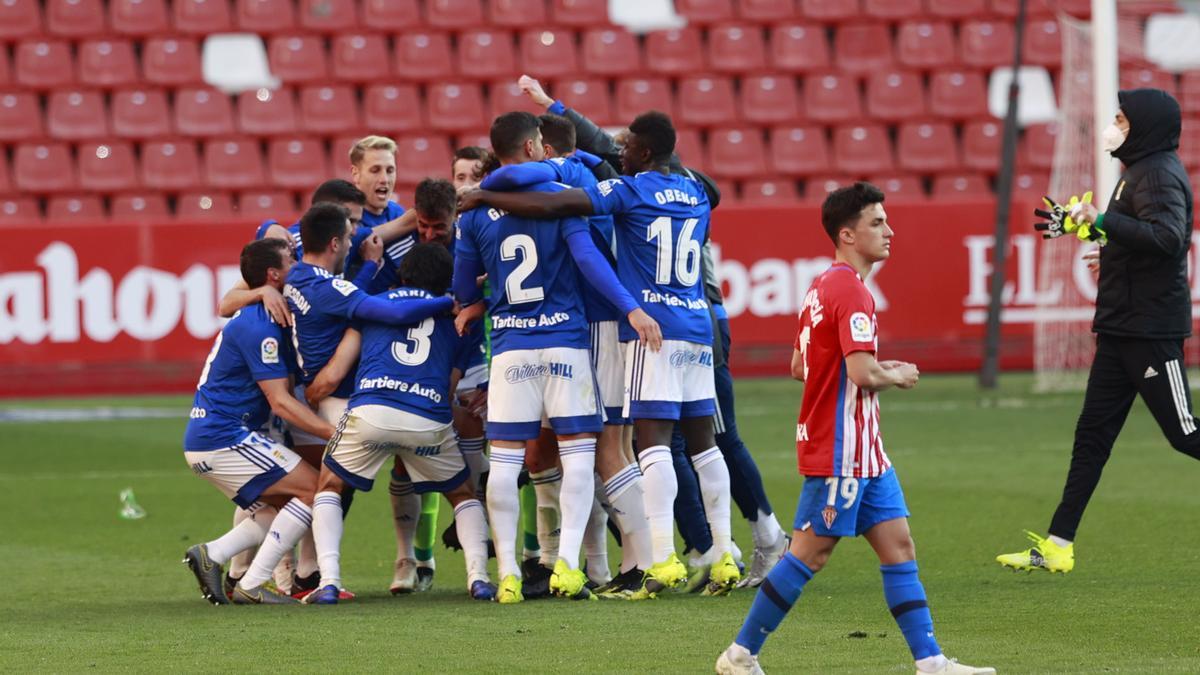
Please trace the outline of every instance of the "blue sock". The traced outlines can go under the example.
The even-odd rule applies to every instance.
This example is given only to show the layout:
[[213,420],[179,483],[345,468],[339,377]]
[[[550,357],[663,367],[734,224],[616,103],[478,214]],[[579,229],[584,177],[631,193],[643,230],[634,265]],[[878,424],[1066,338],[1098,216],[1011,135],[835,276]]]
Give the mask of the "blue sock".
[[914,661],[941,654],[941,650],[934,637],[932,617],[926,599],[926,595],[918,575],[918,568],[915,560],[892,565],[881,565],[884,593],[888,605],[911,650]]
[[751,654],[758,654],[769,634],[775,630],[799,597],[804,586],[812,577],[814,573],[789,551],[781,559],[770,572],[758,591],[747,616],[735,642],[749,650]]

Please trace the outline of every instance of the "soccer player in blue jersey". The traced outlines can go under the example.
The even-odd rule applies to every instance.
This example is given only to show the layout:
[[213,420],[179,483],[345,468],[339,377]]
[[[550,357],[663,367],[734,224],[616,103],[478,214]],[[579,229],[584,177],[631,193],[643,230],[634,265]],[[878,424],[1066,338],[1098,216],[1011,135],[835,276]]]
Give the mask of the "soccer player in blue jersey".
[[[356,244],[373,231],[385,241],[383,260],[373,283],[364,287],[372,294],[394,287],[399,284],[398,267],[405,254],[417,241],[414,219],[411,214],[405,217],[406,209],[392,199],[396,177],[396,143],[388,137],[369,135],[356,142],[349,152],[351,180],[367,197],[362,219],[363,229],[355,233],[354,240]],[[347,269],[351,275],[356,275],[361,262],[353,252],[347,262]]]
[[667,165],[674,151],[675,131],[668,115],[650,111],[633,120],[621,157],[625,177],[601,182],[595,187],[550,193],[510,193],[475,191],[462,196],[463,209],[485,203],[497,209],[532,217],[551,218],[575,215],[613,214],[618,244],[617,265],[620,278],[662,327],[664,342],[662,351],[652,351],[624,324],[620,336],[625,345],[625,410],[633,420],[640,449],[639,460],[643,476],[645,511],[649,521],[654,564],[647,570],[643,587],[632,598],[653,597],[662,590],[684,583],[688,571],[674,551],[673,503],[678,489],[669,446],[675,421],[679,420],[699,482],[716,555],[709,571],[708,594],[726,594],[741,578],[731,554],[729,473],[719,448],[715,446],[712,416],[715,411],[712,365],[712,330],[707,303],[700,282],[700,248],[709,227],[708,195],[696,180],[670,172]]
[[[247,570],[232,590],[232,601],[239,604],[283,604],[294,600],[263,587],[285,552],[290,551],[311,525],[311,506],[317,473],[294,452],[262,433],[271,412],[316,436],[328,438],[334,431],[332,425],[316,416],[305,404],[293,397],[289,383],[291,353],[284,330],[273,321],[260,303],[245,308],[226,323],[218,336],[201,373],[183,443],[185,459],[196,474],[212,483],[249,515],[219,539],[189,547],[183,559],[197,578],[204,597],[215,605],[229,603],[222,585],[222,566],[241,551],[261,546]],[[240,263],[242,275],[250,289],[269,284],[280,290],[293,262],[286,243],[276,238],[249,243],[242,251]]]
[[[625,290],[594,243],[586,220],[568,217],[553,227],[495,209],[481,209],[463,214],[458,221],[454,283],[455,297],[468,309],[457,318],[461,330],[482,309],[469,307],[482,298],[476,280],[485,270],[493,286],[487,307],[492,319],[493,376],[490,383],[487,432],[493,448],[487,498],[501,576],[499,602],[521,602],[521,573],[514,554],[517,529],[517,478],[525,459],[525,442],[538,437],[545,414],[558,437],[563,477],[559,555],[549,586],[554,594],[576,598],[591,597],[577,560],[593,497],[595,436],[603,427],[588,350],[588,329],[579,287],[581,276],[604,293],[630,321],[630,330],[657,349],[660,336],[658,325]],[[529,113],[513,112],[496,117],[491,130],[492,147],[504,165],[543,159],[539,119]],[[566,186],[548,183],[534,189],[561,190]]]

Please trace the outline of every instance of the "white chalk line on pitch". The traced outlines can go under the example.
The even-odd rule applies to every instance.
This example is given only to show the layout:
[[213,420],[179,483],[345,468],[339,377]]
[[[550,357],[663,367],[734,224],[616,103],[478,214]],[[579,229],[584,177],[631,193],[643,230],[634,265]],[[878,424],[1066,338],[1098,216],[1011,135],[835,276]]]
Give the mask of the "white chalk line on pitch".
[[11,422],[84,422],[118,420],[165,419],[186,419],[188,411],[175,408],[122,407],[96,407],[94,408],[0,408],[0,423]]

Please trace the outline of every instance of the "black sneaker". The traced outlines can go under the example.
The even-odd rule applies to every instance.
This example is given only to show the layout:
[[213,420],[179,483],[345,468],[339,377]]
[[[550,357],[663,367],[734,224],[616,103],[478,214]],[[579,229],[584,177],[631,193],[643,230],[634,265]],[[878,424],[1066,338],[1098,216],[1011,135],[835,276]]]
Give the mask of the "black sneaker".
[[417,576],[415,587],[415,591],[420,592],[427,591],[432,589],[435,572],[435,568],[429,567],[423,567],[418,564],[416,572]]
[[311,592],[318,588],[320,580],[320,572],[318,570],[306,577],[294,576],[291,588],[291,597],[299,600]]
[[232,595],[235,588],[240,579],[240,578],[231,577],[227,571],[223,577],[222,587],[226,597],[232,599]]
[[531,558],[524,561],[521,566],[523,578],[522,583],[522,592],[525,599],[532,599],[549,597],[550,593],[549,583],[554,571],[540,564],[539,558]]
[[206,544],[199,544],[191,547],[186,551],[182,562],[187,565],[198,581],[203,598],[214,605],[231,604],[224,592],[223,581],[224,571],[221,565],[209,560]]
[[627,571],[619,574],[606,584],[599,587],[595,592],[598,596],[605,598],[622,598],[641,588],[645,572],[635,567]]

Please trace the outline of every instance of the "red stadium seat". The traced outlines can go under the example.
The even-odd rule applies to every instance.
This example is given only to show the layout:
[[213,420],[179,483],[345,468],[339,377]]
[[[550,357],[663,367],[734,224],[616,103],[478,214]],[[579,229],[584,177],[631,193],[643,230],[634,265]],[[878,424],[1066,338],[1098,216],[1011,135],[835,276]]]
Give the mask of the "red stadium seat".
[[40,8],[43,3],[29,0],[19,0],[15,2],[0,2],[0,39],[10,40],[24,39],[42,33],[42,20]]
[[355,0],[298,0],[298,21],[301,28],[311,31],[336,34],[356,29],[359,25],[358,21],[357,8]]
[[707,156],[698,130],[690,129],[677,129],[675,152],[685,166],[703,171],[707,170]]
[[993,120],[981,120],[967,123],[964,127],[962,135],[963,153],[963,165],[968,169],[990,173],[996,173],[999,169],[1003,132],[1001,124]]
[[857,83],[852,77],[842,74],[829,73],[822,75],[814,75],[804,79],[804,92],[805,106],[808,117],[818,122],[837,123],[861,118],[863,114],[862,100]]
[[37,200],[31,197],[16,196],[0,199],[0,224],[24,224],[41,222],[42,218]]
[[108,220],[101,197],[93,195],[64,195],[52,197],[48,200],[46,218],[47,222],[64,223],[85,223],[104,222]]
[[105,40],[86,41],[79,46],[78,57],[81,83],[89,86],[104,87],[120,86],[137,83],[139,77],[132,43],[124,40]]
[[165,0],[110,0],[108,4],[109,8],[109,24],[115,32],[126,35],[145,36],[168,32],[169,28],[166,4]]
[[817,174],[828,170],[831,165],[831,156],[828,138],[824,127],[816,126],[803,126],[789,127],[785,126],[772,128],[769,133],[768,143],[770,155],[770,162],[773,172],[790,176],[805,176]]
[[361,26],[366,29],[391,32],[401,32],[420,27],[422,23],[420,11],[420,4],[418,0],[363,0],[363,20]]
[[465,27],[473,27],[485,25],[481,0],[429,0],[426,4],[426,20],[429,25],[435,28],[441,29],[460,30]]
[[38,97],[32,93],[22,92],[0,94],[0,141],[10,142],[43,136],[43,121]]
[[708,34],[708,55],[712,68],[719,72],[732,73],[742,73],[760,71],[766,67],[766,52],[762,29],[757,26],[736,25],[710,27]]
[[176,30],[183,33],[202,36],[214,33],[223,33],[233,31],[228,0],[172,0],[173,12],[173,22]]
[[248,135],[279,135],[295,133],[298,127],[294,92],[290,89],[285,88],[275,91],[264,89],[242,91],[237,98],[237,126],[239,132]]
[[868,16],[881,20],[892,20],[907,19],[922,14],[922,0],[864,0],[864,13]]
[[515,80],[507,78],[490,84],[487,88],[488,108],[488,119],[493,119],[501,114],[511,111],[518,110],[530,112],[534,114],[541,114],[546,112],[545,108],[537,105],[526,95],[521,91]]
[[204,173],[207,185],[220,188],[244,188],[265,184],[265,175],[261,150],[257,140],[228,138],[229,139],[212,139],[205,142],[203,150]]
[[939,22],[913,21],[903,24],[899,30],[897,44],[898,60],[906,66],[919,69],[927,69],[946,65],[954,62],[956,55],[953,29],[948,22]]
[[151,38],[144,45],[142,52],[143,73],[147,81],[152,84],[174,87],[182,85],[195,84],[203,81],[198,43],[192,39]]
[[80,186],[85,190],[96,192],[112,192],[132,190],[140,186],[136,161],[132,145],[124,141],[105,141],[81,144],[77,149]]
[[49,96],[47,115],[47,131],[52,138],[67,140],[83,140],[103,137],[109,135],[108,120],[108,112],[103,97],[99,92],[91,90],[58,89]]
[[832,23],[856,19],[862,16],[858,0],[800,0],[801,13],[809,19],[826,23]]
[[[460,148],[470,146],[485,148],[490,148],[491,146],[489,130],[477,130],[475,131],[458,134],[453,137],[452,144],[452,148]],[[399,202],[402,203],[411,203],[411,199],[410,202]],[[415,189],[415,185],[411,186]]]
[[883,190],[889,204],[904,203],[924,202],[928,199],[919,176],[908,174],[890,175],[872,176],[867,181]]
[[1059,129],[1057,123],[1048,123],[1044,124],[1036,124],[1026,127],[1020,140],[1018,159],[1018,165],[1023,168],[1030,168],[1040,170],[1050,170],[1053,166],[1054,151]]
[[165,93],[160,90],[132,89],[114,92],[112,99],[112,114],[113,132],[118,136],[124,138],[141,139],[165,136],[171,133],[171,119]]
[[891,144],[886,128],[878,125],[849,125],[837,127],[833,134],[834,165],[838,170],[851,175],[860,175],[891,172],[895,165]]
[[1014,200],[1038,201],[1049,192],[1050,176],[1049,172],[1027,171],[1018,171],[1013,176],[1012,196]]
[[12,73],[11,60],[7,49],[0,49],[0,85],[7,85],[11,84],[13,78]]
[[867,79],[865,100],[867,115],[876,119],[889,122],[898,122],[915,117],[922,117],[927,113],[926,97],[921,76],[913,71],[888,69],[875,72]]
[[840,188],[853,184],[854,179],[844,176],[821,175],[806,180],[801,196],[802,201],[815,204],[819,204],[824,200],[828,193]]
[[409,32],[397,36],[395,43],[395,64],[394,71],[400,79],[416,81],[438,81],[452,76],[455,68],[449,37],[444,33],[431,33]]
[[962,62],[970,66],[990,68],[1001,66],[1011,65],[1014,48],[1014,35],[1012,26],[1006,22],[987,20],[969,20],[960,25],[960,45]]
[[889,26],[881,23],[843,25],[838,28],[834,40],[834,50],[839,68],[848,73],[858,75],[865,75],[882,68],[890,67],[893,62],[893,50]]
[[235,24],[240,31],[264,34],[271,34],[279,32],[288,32],[294,30],[296,23],[294,3],[290,0],[235,0]]
[[242,192],[236,195],[236,208],[239,215],[243,217],[259,219],[275,219],[282,220],[298,213],[299,211],[294,193],[282,190],[254,190]]
[[824,29],[819,26],[811,25],[791,24],[776,26],[771,33],[770,40],[772,64],[777,68],[792,72],[811,72],[828,68],[832,62],[830,48]]
[[688,76],[678,82],[679,121],[682,125],[705,127],[725,125],[736,123],[737,117],[733,84],[729,77]]
[[661,78],[634,79],[618,79],[615,98],[617,119],[627,124],[640,114],[650,110],[657,110],[674,117],[675,106],[669,82]]
[[[597,124],[603,126],[622,123],[614,116],[614,107],[607,80],[599,79],[573,79],[556,82],[550,93],[564,102],[566,106],[575,110]],[[625,120],[626,124],[632,120]]]
[[432,128],[440,131],[455,132],[490,127],[490,121],[485,118],[483,98],[480,85],[469,83],[435,83],[427,89],[427,102],[428,114],[426,118]]
[[101,0],[46,0],[44,4],[46,27],[50,34],[66,38],[80,38],[100,35],[106,32],[104,9]]
[[512,34],[505,31],[474,30],[460,34],[458,42],[458,73],[469,78],[490,79],[511,76],[516,69],[516,60]]
[[411,132],[425,128],[422,102],[418,88],[411,84],[397,84],[395,85],[376,85],[368,87],[364,92],[364,107],[363,124],[368,128],[404,132]]
[[642,70],[641,46],[633,34],[620,27],[586,30],[582,35],[582,68],[586,73],[603,76],[626,76],[634,74]]
[[334,85],[332,86],[309,86],[300,91],[300,128],[307,132],[324,135],[342,134],[363,126],[362,115],[354,89],[347,85]]
[[743,77],[741,81],[740,103],[741,117],[748,122],[763,125],[794,121],[800,117],[799,97],[794,78],[789,75],[763,75]]
[[15,190],[12,185],[11,176],[11,172],[7,156],[0,156],[0,195],[14,194]]
[[117,223],[154,222],[162,222],[170,219],[165,196],[159,193],[138,193],[113,196],[110,205],[110,217],[112,221]]
[[37,194],[60,194],[77,190],[76,170],[69,145],[61,143],[34,144],[19,144],[15,149],[13,171],[14,184],[19,192]]
[[1147,88],[1155,88],[1164,90],[1173,95],[1177,92],[1177,86],[1174,74],[1151,67],[1128,67],[1120,69],[1119,79],[1120,89]]
[[200,165],[195,144],[189,140],[176,141],[151,141],[142,145],[141,154],[142,184],[151,189],[166,190],[177,190],[195,187],[200,181]]
[[767,175],[768,171],[766,166],[762,132],[757,128],[735,128],[733,129],[716,129],[711,132],[708,139],[708,166],[715,177],[744,178]]
[[976,71],[951,70],[936,72],[930,77],[930,111],[935,116],[957,120],[964,120],[988,116],[987,87],[983,74]]
[[1023,58],[1026,64],[1033,65],[1039,65],[1052,69],[1058,69],[1062,64],[1062,37],[1057,18],[1044,18],[1027,23],[1024,31]]
[[765,24],[769,24],[779,21],[792,19],[796,14],[796,0],[737,0],[736,5],[737,14],[740,19]]
[[1200,122],[1193,118],[1184,118],[1182,126],[1180,147],[1178,152],[1181,160],[1190,173],[1195,173],[1194,169],[1200,165]]
[[712,24],[732,20],[734,16],[732,0],[676,0],[675,5],[676,12],[688,20],[688,23],[697,25]]
[[938,200],[953,201],[958,199],[967,200],[986,199],[992,197],[993,193],[985,177],[979,174],[968,173],[964,174],[949,174],[936,176],[933,183],[932,196]]
[[501,28],[518,29],[524,30],[530,26],[540,26],[549,23],[546,0],[489,0],[487,9],[490,24]]
[[271,72],[285,82],[306,82],[323,81],[329,78],[329,65],[323,42],[318,36],[306,36],[290,35],[272,37],[269,43],[268,50]]
[[[1026,11],[1029,17],[1054,15],[1057,11],[1058,2],[1051,0],[1031,0],[1027,5]],[[1014,18],[1017,14],[1018,0],[988,0],[990,13],[1006,18]],[[1123,12],[1131,10],[1127,8],[1122,8]],[[953,0],[943,0],[949,2]]]
[[1200,70],[1194,70],[1181,73],[1180,79],[1179,100],[1182,110],[1185,115],[1194,115],[1200,112]]
[[520,34],[520,60],[522,72],[529,73],[536,73],[538,78],[554,78],[576,74],[580,69],[574,31],[554,30],[531,30]]
[[610,24],[608,13],[608,5],[607,0],[551,0],[551,23],[578,29],[588,29]]
[[[954,20],[960,20],[983,16],[988,13],[985,6],[987,0],[926,0],[927,13],[935,17]],[[1030,7],[1037,2],[1029,2]]]
[[669,75],[685,75],[704,68],[703,55],[704,51],[701,40],[700,32],[694,28],[685,28],[651,32],[645,38],[646,58],[646,66],[652,72]]
[[397,156],[405,160],[398,163],[397,174],[397,183],[416,184],[427,177],[441,178],[445,176],[451,164],[452,155],[447,137],[441,136],[403,136],[397,139]]
[[334,38],[332,44],[332,63],[334,80],[358,83],[366,83],[389,79],[390,71],[390,62],[387,43],[382,35],[353,35],[340,35]]
[[213,88],[204,87],[180,89],[176,92],[174,104],[175,120],[175,127],[178,132],[190,136],[208,136],[227,135],[234,132],[234,121],[233,110],[229,96]]
[[278,187],[297,190],[308,190],[334,175],[328,154],[322,141],[314,138],[282,138],[271,140],[268,150],[269,183]]
[[176,216],[178,220],[227,221],[236,217],[232,198],[229,193],[218,191],[192,191],[179,195],[176,206]]
[[897,152],[900,169],[922,173],[931,173],[956,170],[961,166],[960,152],[954,128],[948,123],[938,122],[928,123],[909,123],[901,125],[897,134]]
[[18,43],[15,53],[15,82],[25,87],[37,89],[53,89],[72,83],[74,78],[74,65],[70,45],[64,41],[50,41],[35,40]]
[[799,201],[799,194],[795,182],[790,180],[764,179],[745,181],[741,187],[741,203],[746,205],[765,206],[790,206]]

